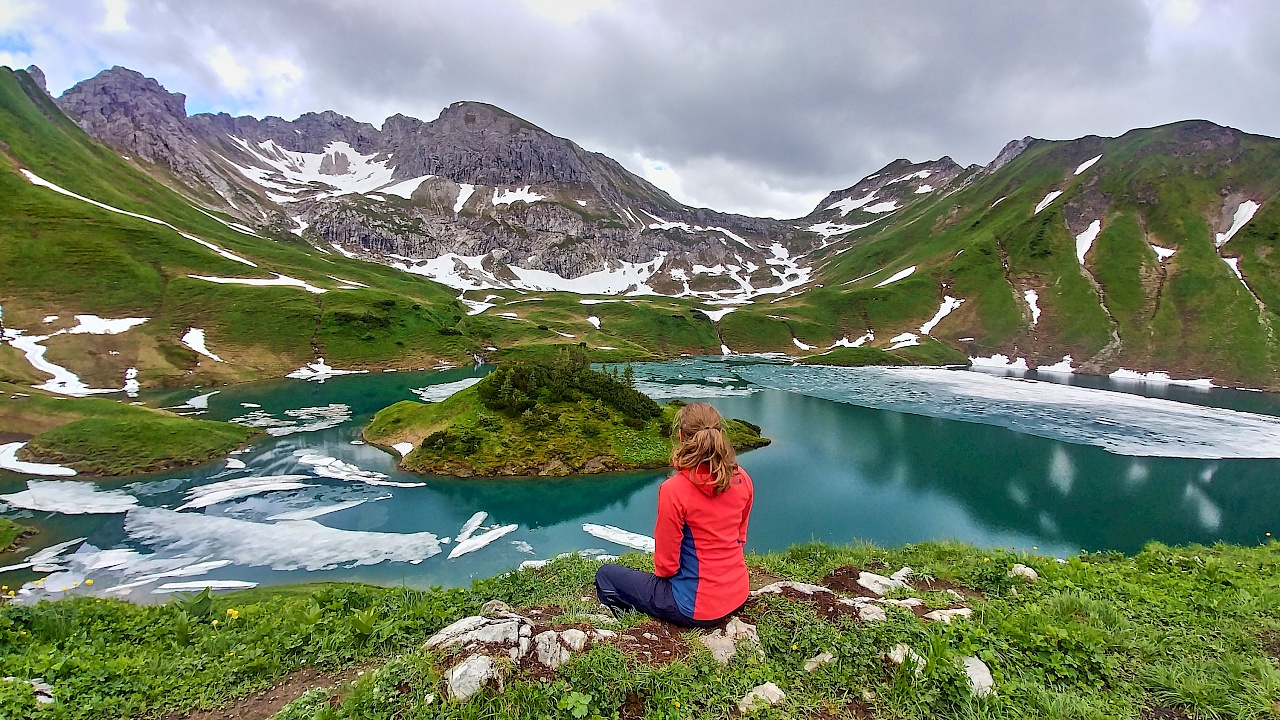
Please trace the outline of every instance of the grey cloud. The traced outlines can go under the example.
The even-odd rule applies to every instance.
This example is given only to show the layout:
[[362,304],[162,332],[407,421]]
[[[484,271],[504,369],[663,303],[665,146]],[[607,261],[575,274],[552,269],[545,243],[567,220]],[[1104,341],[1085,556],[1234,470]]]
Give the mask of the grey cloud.
[[[1278,135],[1275,36],[1280,13],[1263,0],[1233,0],[1216,5],[1248,21],[1233,52],[1192,39],[1162,54],[1152,50],[1153,4],[1139,0],[996,2],[829,0],[793,4],[768,0],[619,0],[612,9],[563,25],[531,15],[521,3],[489,0],[392,1],[131,0],[127,34],[83,31],[102,15],[99,2],[48,3],[41,32],[64,38],[75,50],[36,59],[57,80],[91,62],[128,65],[192,96],[191,106],[287,115],[330,108],[376,123],[394,111],[432,119],[443,105],[462,99],[489,101],[557,133],[623,160],[636,155],[663,160],[680,173],[687,198],[735,211],[799,214],[828,190],[847,185],[894,158],[931,159],[948,153],[961,163],[986,162],[1009,138],[1027,135],[1064,138],[1199,117]],[[253,65],[277,56],[291,60],[304,72],[302,83],[284,94],[227,93],[205,57],[221,43]]]

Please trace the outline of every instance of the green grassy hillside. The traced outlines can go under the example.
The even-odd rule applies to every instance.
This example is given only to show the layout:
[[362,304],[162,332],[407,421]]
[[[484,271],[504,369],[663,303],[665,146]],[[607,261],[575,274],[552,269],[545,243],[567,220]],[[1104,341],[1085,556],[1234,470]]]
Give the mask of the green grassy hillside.
[[[589,591],[597,563],[571,555],[544,566],[478,581],[468,590],[327,584],[253,590],[149,606],[82,597],[30,606],[0,605],[0,678],[0,713],[7,717],[91,718],[160,717],[203,708],[220,717],[293,700],[279,720],[390,720],[394,718],[735,718],[737,701],[759,683],[774,682],[787,698],[754,717],[913,720],[956,718],[1001,720],[1096,719],[1271,720],[1279,701],[1280,543],[1250,548],[1152,545],[1132,557],[1106,553],[1056,559],[947,543],[898,547],[802,545],[781,553],[747,556],[756,586],[782,579],[829,585],[839,598],[852,595],[844,581],[860,568],[887,573],[906,565],[915,569],[914,589],[892,593],[919,597],[928,609],[966,604],[973,614],[947,623],[926,621],[904,608],[888,607],[884,620],[866,621],[798,595],[764,595],[749,601],[741,616],[758,627],[760,653],[743,644],[727,666],[715,662],[698,640],[703,632],[682,633],[633,615],[603,623]],[[455,651],[425,649],[424,639],[496,598],[538,621],[538,631],[596,624],[617,633],[613,639],[596,642],[555,671],[527,663],[499,662],[501,681],[464,703],[448,698],[444,672],[460,659]],[[980,658],[993,674],[995,694],[974,698],[957,663],[966,656]],[[921,668],[892,665],[883,657],[901,643],[921,657]],[[39,709],[28,680],[39,676],[50,684],[56,703]],[[645,632],[675,651],[669,656],[643,655]],[[1032,583],[1009,575],[1014,563],[1025,563],[1040,575]],[[624,564],[651,569],[648,556],[627,555]],[[807,671],[805,662],[825,652],[832,660]]]

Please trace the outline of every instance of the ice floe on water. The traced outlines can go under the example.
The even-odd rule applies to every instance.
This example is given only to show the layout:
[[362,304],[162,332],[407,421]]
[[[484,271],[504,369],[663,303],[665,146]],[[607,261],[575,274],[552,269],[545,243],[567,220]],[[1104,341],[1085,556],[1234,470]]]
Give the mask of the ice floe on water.
[[635,380],[635,389],[655,400],[664,400],[688,398],[710,398],[748,396],[760,389],[747,386],[717,385],[710,385],[699,382],[659,382],[648,380]]
[[0,496],[0,500],[19,508],[43,512],[53,512],[66,515],[97,514],[112,514],[126,512],[138,506],[137,499],[130,494],[117,490],[101,490],[91,483],[76,481],[52,481],[30,480],[27,484],[27,489],[16,493]]
[[370,485],[406,488],[422,487],[426,484],[422,482],[401,482],[388,480],[388,474],[364,470],[353,464],[342,461],[333,457],[316,454],[304,450],[297,453],[297,459],[299,463],[311,466],[314,473],[318,475],[350,482],[358,482]]
[[431,385],[410,390],[425,403],[440,402],[465,389],[480,382],[484,378],[478,377],[471,377],[456,381]]
[[309,363],[285,376],[294,379],[302,379],[322,383],[328,379],[342,375],[357,374],[366,374],[367,370],[340,370],[327,365],[324,358],[319,358],[313,363]]
[[348,405],[340,403],[332,403],[326,406],[303,408],[283,411],[287,419],[283,419],[263,410],[255,410],[230,420],[235,423],[264,430],[268,434],[274,437],[280,437],[305,432],[313,432],[337,427],[351,418],[352,412]]
[[205,330],[198,328],[188,328],[182,337],[181,342],[196,353],[205,356],[218,362],[224,362],[220,357],[209,350],[206,345]]
[[74,469],[55,464],[27,462],[17,459],[17,451],[25,446],[26,442],[14,442],[12,443],[0,444],[0,469],[23,474],[46,476],[74,476],[78,474]]
[[321,570],[396,562],[418,563],[441,552],[439,537],[430,532],[400,533],[354,531],[330,528],[310,520],[259,523],[213,515],[181,513],[161,508],[139,508],[126,515],[124,529],[131,540],[160,548],[166,552],[234,559],[236,565],[269,567],[274,570]]
[[0,572],[5,572],[30,568],[38,572],[54,572],[65,569],[62,557],[67,551],[85,541],[85,537],[81,537],[59,543],[34,552],[25,562],[0,568]]
[[643,552],[650,553],[654,552],[655,542],[652,537],[628,531],[614,526],[588,523],[582,525],[583,531],[595,537]]
[[487,517],[488,513],[484,511],[480,511],[473,514],[463,525],[455,537],[456,542],[461,543],[470,538],[480,526]]
[[152,591],[153,594],[161,594],[200,591],[205,589],[218,590],[230,590],[247,589],[257,587],[258,583],[249,581],[227,580],[209,580],[207,581],[191,581],[175,583],[168,583],[161,585]]
[[448,556],[450,560],[480,549],[494,542],[517,529],[518,525],[510,524],[491,529],[481,534],[471,536],[457,543]]
[[338,512],[358,506],[370,500],[368,497],[325,505],[312,506],[275,514],[266,518],[270,521],[307,520]]
[[1193,458],[1280,458],[1280,418],[1117,392],[973,372],[926,368],[796,368],[778,365],[756,365],[737,369],[739,374],[760,385],[840,402],[931,417],[1001,426],[1019,432],[1071,443],[1098,446],[1118,455]]
[[186,493],[185,498],[186,502],[176,510],[200,509],[228,501],[266,493],[300,489],[315,486],[301,481],[311,479],[304,475],[277,475],[272,476],[240,478],[207,484],[193,488]]
[[192,397],[182,404],[168,409],[184,409],[207,410],[209,405],[209,399],[222,391],[214,391]]

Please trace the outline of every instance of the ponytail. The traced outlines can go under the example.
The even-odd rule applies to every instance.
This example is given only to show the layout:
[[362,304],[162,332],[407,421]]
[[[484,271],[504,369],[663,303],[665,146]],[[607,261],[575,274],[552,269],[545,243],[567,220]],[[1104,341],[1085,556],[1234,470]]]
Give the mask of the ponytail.
[[678,470],[692,470],[705,463],[709,466],[717,494],[725,492],[737,470],[736,453],[728,439],[721,416],[714,407],[706,403],[692,403],[681,408],[677,414],[674,425],[673,449],[671,455],[672,467]]

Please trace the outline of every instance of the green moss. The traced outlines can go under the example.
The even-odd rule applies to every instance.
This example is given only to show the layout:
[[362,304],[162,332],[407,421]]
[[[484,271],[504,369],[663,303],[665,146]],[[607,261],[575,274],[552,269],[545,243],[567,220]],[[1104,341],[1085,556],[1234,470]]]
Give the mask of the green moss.
[[864,347],[850,348],[840,347],[825,353],[802,358],[797,362],[812,365],[851,366],[884,366],[907,365],[911,364],[909,360],[881,349],[872,347]]

